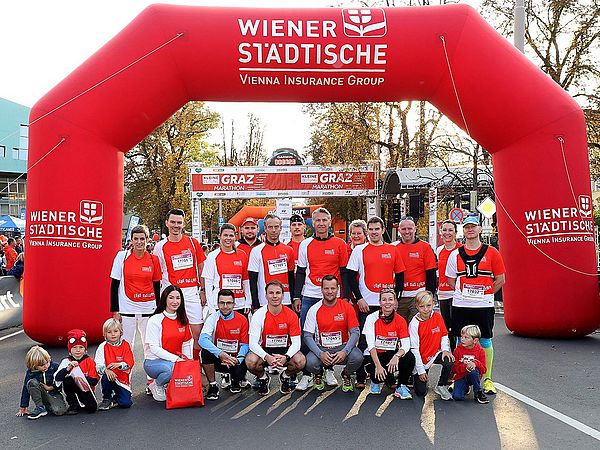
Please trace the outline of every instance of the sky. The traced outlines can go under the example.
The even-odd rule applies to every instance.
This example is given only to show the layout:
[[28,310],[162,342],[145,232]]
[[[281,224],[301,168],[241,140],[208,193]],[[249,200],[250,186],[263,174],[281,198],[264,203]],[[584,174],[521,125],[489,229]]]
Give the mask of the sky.
[[[1,0],[0,5],[0,28],[2,35],[0,42],[0,97],[31,107],[37,101],[122,29],[147,6],[153,3],[182,4],[202,6],[287,7],[323,7],[340,4],[345,7],[358,4],[351,1],[317,0],[155,0]],[[308,146],[310,135],[310,121],[302,112],[300,103],[209,103],[210,107],[222,115],[227,128],[235,120],[236,130],[245,129],[248,112],[258,116],[265,127],[264,143],[268,154],[279,147],[291,147],[301,151]],[[222,142],[221,132],[213,134],[214,143]],[[478,0],[462,1],[477,6]],[[226,137],[231,134],[226,128]],[[239,130],[240,140],[243,133]]]

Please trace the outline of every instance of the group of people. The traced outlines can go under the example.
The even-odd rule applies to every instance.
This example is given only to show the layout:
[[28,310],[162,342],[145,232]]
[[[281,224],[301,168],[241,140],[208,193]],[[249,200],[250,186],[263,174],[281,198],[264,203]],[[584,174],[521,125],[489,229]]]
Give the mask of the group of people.
[[[199,241],[184,234],[184,212],[174,208],[166,216],[167,237],[156,244],[152,255],[145,248],[150,235],[144,225],[132,229],[132,249],[117,253],[111,272],[111,325],[105,324],[105,342],[99,369],[84,373],[92,392],[100,376],[103,398],[99,409],[130,406],[131,396],[124,396],[116,369],[128,374],[134,360],[114,359],[114,351],[107,356],[106,349],[121,346],[131,349],[138,329],[144,344],[144,368],[148,377],[147,393],[162,402],[176,362],[188,358],[200,359],[209,384],[206,399],[219,399],[216,371],[226,375],[220,385],[235,393],[248,386],[247,370],[256,376],[255,387],[260,395],[269,395],[271,375],[279,373],[281,393],[339,385],[333,368],[341,364],[341,391],[348,392],[365,388],[369,377],[371,394],[379,394],[387,384],[397,398],[412,399],[411,383],[415,394],[423,397],[430,387],[444,400],[462,400],[472,385],[476,402],[487,403],[486,394],[496,393],[491,377],[493,354],[494,295],[504,284],[504,266],[499,251],[480,242],[481,227],[476,216],[470,216],[463,222],[465,245],[456,242],[456,224],[447,220],[441,227],[442,244],[435,253],[429,244],[418,239],[414,221],[408,217],[399,224],[400,241],[393,243],[384,242],[385,224],[379,216],[350,224],[351,244],[330,234],[331,214],[324,207],[313,211],[314,236],[306,239],[304,219],[296,214],[290,220],[292,239],[287,243],[280,242],[282,220],[272,213],[265,216],[265,242],[258,240],[258,220],[249,217],[241,226],[240,238],[236,240],[236,227],[225,223],[219,231],[219,247],[205,256]],[[63,382],[68,405],[65,411],[78,411],[78,404],[69,401],[65,380],[85,357],[71,351],[71,356],[55,376],[44,378],[53,389],[42,388],[41,395],[30,393],[37,407],[52,408],[44,399]],[[27,359],[28,376],[37,379],[53,365],[47,356]],[[26,377],[20,413],[24,413],[26,394],[30,384]],[[436,292],[440,303],[441,314],[433,310]],[[121,327],[109,338],[106,330]]]
[[10,275],[15,276],[18,280],[22,277],[24,269],[24,260],[23,243],[22,238],[18,235],[14,237],[7,237],[3,235],[0,235],[0,271],[2,275]]

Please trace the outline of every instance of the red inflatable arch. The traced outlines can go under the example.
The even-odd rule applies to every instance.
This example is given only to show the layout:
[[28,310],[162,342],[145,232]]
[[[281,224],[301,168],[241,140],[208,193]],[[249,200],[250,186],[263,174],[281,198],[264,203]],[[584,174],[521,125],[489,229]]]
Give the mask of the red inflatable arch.
[[460,5],[381,9],[259,9],[188,7],[155,5],[147,8],[127,27],[38,102],[31,112],[27,213],[28,221],[27,276],[25,280],[24,329],[31,338],[49,344],[58,343],[70,328],[84,328],[93,340],[101,338],[101,323],[109,316],[109,272],[114,254],[120,248],[123,187],[123,155],[189,100],[227,101],[347,102],[352,101],[429,100],[493,154],[497,198],[505,209],[499,208],[500,242],[507,269],[505,290],[505,320],[510,329],[521,335],[562,337],[579,336],[592,332],[600,324],[600,307],[591,215],[590,183],[584,117],[577,103],[495,31],[471,7]]

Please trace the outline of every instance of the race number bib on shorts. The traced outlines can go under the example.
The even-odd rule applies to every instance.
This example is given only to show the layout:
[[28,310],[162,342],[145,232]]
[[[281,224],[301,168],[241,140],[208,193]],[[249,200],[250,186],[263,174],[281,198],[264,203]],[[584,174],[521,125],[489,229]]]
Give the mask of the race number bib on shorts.
[[223,274],[222,277],[222,289],[238,290],[242,289],[242,278],[241,274]]
[[398,339],[394,337],[390,337],[376,336],[375,343],[375,348],[378,350],[382,350],[386,351],[395,350],[397,346],[397,343]]
[[185,250],[179,255],[175,255],[171,256],[172,263],[174,271],[188,269],[193,267],[193,255],[189,250]]
[[485,291],[485,287],[480,285],[464,284],[462,289],[462,293],[463,299],[467,300],[476,301],[483,301]]
[[274,347],[275,348],[283,348],[288,347],[288,335],[266,335],[266,339],[265,346],[270,348]]
[[328,348],[337,347],[343,344],[342,339],[342,334],[340,330],[335,332],[320,332],[321,346]]
[[287,273],[288,269],[287,268],[287,262],[286,258],[279,258],[275,259],[267,260],[268,264],[269,275],[274,275]]
[[217,339],[216,345],[219,349],[228,353],[237,353],[238,351],[238,341],[236,340]]

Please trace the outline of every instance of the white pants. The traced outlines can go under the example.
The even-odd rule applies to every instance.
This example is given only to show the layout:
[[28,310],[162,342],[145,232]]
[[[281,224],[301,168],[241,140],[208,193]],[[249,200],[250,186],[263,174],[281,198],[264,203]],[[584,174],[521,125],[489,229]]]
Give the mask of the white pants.
[[[123,328],[123,339],[127,341],[133,350],[135,343],[136,329],[139,331],[141,338],[143,344],[145,343],[146,328],[149,317],[143,317],[142,314],[135,314],[133,317],[121,316]],[[146,357],[146,346],[144,345],[144,357]]]

